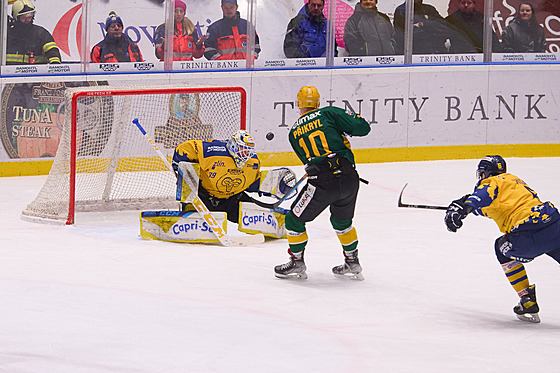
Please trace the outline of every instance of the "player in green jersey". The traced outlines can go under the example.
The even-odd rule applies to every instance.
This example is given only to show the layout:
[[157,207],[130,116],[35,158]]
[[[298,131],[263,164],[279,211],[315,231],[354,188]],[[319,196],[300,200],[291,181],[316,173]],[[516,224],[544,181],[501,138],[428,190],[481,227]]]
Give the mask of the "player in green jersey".
[[354,157],[347,136],[366,136],[370,131],[370,124],[358,115],[336,107],[327,107],[319,108],[320,95],[316,88],[311,86],[303,86],[298,93],[297,100],[301,115],[292,128],[289,134],[289,140],[295,152],[305,166],[308,177],[308,183],[298,195],[286,217],[286,227],[288,235],[290,261],[275,267],[275,276],[281,278],[307,278],[303,254],[307,243],[306,223],[312,221],[329,206],[331,215],[330,221],[342,246],[345,259],[344,263],[331,269],[335,275],[349,277],[363,280],[362,269],[358,259],[358,240],[356,230],[352,224],[360,179],[355,168]]

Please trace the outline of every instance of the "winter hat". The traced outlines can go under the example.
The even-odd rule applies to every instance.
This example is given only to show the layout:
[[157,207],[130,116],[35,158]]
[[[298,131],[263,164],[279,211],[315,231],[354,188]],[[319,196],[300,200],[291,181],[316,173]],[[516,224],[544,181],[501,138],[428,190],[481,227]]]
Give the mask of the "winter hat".
[[237,0],[222,0],[221,3],[223,6],[225,3],[234,4],[232,5],[237,5]]
[[183,1],[179,0],[175,0],[174,4],[174,8],[182,8],[186,14],[186,5]]
[[110,11],[109,15],[105,22],[105,30],[107,31],[110,26],[114,23],[119,23],[123,28],[124,26],[122,20],[114,11]]

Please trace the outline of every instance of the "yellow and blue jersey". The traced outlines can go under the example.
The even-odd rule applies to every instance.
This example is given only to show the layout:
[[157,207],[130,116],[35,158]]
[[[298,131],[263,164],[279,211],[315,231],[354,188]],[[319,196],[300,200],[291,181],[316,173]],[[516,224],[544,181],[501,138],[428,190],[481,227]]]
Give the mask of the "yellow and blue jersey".
[[213,196],[219,198],[227,198],[245,191],[258,191],[260,176],[260,162],[256,154],[248,161],[242,169],[238,168],[226,148],[226,141],[218,140],[203,141],[199,140],[190,140],[178,145],[173,156],[173,164],[176,165],[182,161],[197,163],[200,165],[200,186],[206,190]]
[[482,179],[471,196],[466,200],[465,204],[474,208],[473,214],[485,216],[494,220],[502,233],[510,233],[513,229],[536,228],[558,217],[557,209],[549,202],[542,202],[534,191],[521,179],[509,173],[505,173]]

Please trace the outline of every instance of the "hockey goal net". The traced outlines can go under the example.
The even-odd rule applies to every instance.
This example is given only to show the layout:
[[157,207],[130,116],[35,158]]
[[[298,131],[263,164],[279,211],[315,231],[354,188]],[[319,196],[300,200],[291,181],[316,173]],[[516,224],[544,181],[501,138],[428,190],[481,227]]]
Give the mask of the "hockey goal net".
[[188,86],[99,86],[94,87],[68,88],[65,92],[65,113],[62,135],[52,167],[46,181],[35,200],[22,211],[22,218],[26,220],[74,224],[76,211],[96,211],[176,208],[179,204],[175,201],[176,181],[174,173],[167,167],[154,148],[133,122],[136,118],[159,150],[170,162],[175,146],[187,140],[227,139],[238,129],[246,129],[246,93],[242,87]]

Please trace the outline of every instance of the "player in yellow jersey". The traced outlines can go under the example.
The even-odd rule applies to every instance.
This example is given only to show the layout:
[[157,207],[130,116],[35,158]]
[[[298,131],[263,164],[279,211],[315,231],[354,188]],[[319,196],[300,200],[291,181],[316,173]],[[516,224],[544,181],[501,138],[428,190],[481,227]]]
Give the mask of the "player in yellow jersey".
[[524,264],[545,253],[560,263],[560,214],[551,202],[542,202],[534,191],[521,179],[506,172],[506,163],[500,155],[485,156],[479,163],[477,170],[478,182],[473,193],[452,202],[446,212],[445,223],[449,231],[456,232],[463,224],[462,220],[470,213],[487,217],[495,221],[503,235],[495,241],[495,253],[510,283],[520,298],[520,302],[512,309],[520,320],[540,323],[539,308],[536,298],[535,285],[530,285]]
[[223,211],[227,213],[228,220],[238,224],[240,202],[255,202],[244,192],[259,192],[266,195],[272,195],[280,199],[295,183],[295,174],[287,168],[281,168],[269,171],[261,171],[261,165],[255,150],[254,138],[246,130],[238,130],[227,140],[192,140],[186,141],[177,146],[174,153],[172,164],[177,171],[181,162],[195,163],[199,165],[196,176],[199,180],[198,195],[210,211]]

